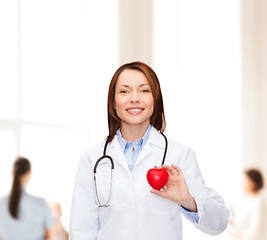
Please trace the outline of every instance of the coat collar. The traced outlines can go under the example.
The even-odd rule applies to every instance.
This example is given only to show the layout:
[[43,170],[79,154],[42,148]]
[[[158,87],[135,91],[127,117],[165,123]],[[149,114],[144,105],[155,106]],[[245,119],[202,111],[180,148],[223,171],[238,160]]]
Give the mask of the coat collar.
[[[152,127],[149,138],[146,144],[146,145],[151,144],[163,149],[165,148],[165,141],[162,135],[156,128],[152,126]],[[118,141],[118,137],[119,136],[115,135],[112,141],[108,144],[107,149],[108,150],[115,147],[117,145],[119,145]]]
[[[152,146],[155,146],[162,149],[165,149],[165,142],[164,138],[161,134],[156,128],[152,127],[149,138],[137,159],[136,164],[137,165],[143,160],[147,157],[147,156],[152,150]],[[119,144],[117,135],[115,135],[112,141],[108,144],[107,149],[107,155],[111,155],[113,159],[117,162],[125,169],[129,176],[131,173],[127,164],[127,162]],[[112,153],[110,152],[112,149]]]
[[156,129],[157,128],[152,127],[149,138],[146,144],[138,157],[135,165],[137,166],[137,165],[149,155],[152,150],[153,145],[155,147],[157,147],[163,149],[165,149],[165,140],[161,133]]
[[149,138],[147,144],[151,144],[163,149],[165,149],[165,140],[161,133],[156,129],[157,128],[152,127]]

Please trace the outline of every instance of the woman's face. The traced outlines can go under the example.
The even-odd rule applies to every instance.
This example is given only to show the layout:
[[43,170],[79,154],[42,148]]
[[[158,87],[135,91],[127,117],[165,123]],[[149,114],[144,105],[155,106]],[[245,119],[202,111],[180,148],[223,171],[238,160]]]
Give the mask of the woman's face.
[[246,175],[244,175],[243,178],[243,188],[244,192],[249,193],[254,192],[255,183]]
[[114,107],[118,116],[121,120],[121,126],[134,125],[138,125],[142,126],[146,125],[148,126],[150,122],[150,117],[152,116],[154,109],[154,101],[150,85],[145,75],[141,71],[135,70],[131,70],[127,69],[122,72],[119,77],[116,84],[115,89],[115,102]]

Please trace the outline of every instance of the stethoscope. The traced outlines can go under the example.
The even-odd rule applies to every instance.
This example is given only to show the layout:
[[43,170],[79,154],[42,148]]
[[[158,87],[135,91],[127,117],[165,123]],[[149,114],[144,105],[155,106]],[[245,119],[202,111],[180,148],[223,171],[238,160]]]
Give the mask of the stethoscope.
[[[96,205],[97,209],[99,207],[109,207],[110,205],[111,196],[112,192],[112,182],[114,174],[114,162],[111,156],[107,155],[106,156],[106,151],[108,143],[108,138],[105,143],[103,154],[96,162],[94,166],[93,172],[94,174],[94,179],[95,187],[97,202],[98,204]],[[104,159],[109,159],[111,164],[111,178],[109,196],[107,202],[103,204],[101,204],[98,194],[97,187],[96,179],[97,173],[97,168],[98,164]],[[165,140],[165,148],[163,157],[161,165],[164,165],[168,146],[168,141],[166,137],[163,133],[161,133]]]

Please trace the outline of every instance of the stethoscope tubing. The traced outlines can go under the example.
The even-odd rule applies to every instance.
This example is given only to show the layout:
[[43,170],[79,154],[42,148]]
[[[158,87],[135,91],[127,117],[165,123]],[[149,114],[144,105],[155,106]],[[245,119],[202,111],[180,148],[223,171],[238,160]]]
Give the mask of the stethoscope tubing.
[[[96,195],[98,204],[97,203],[96,207],[107,207],[111,205],[109,203],[111,199],[112,187],[112,181],[114,173],[114,162],[111,156],[107,155],[106,156],[106,151],[108,143],[109,142],[107,138],[104,148],[103,152],[103,156],[100,157],[96,162],[94,166],[93,172],[94,174],[94,179]],[[111,175],[110,190],[108,199],[106,203],[105,204],[101,204],[98,194],[97,187],[96,178],[97,172],[97,168],[98,164],[104,159],[109,159],[111,164]],[[164,154],[163,156],[161,165],[164,165],[167,151],[168,147],[168,141],[166,137],[163,133],[161,133],[165,140],[165,147]]]

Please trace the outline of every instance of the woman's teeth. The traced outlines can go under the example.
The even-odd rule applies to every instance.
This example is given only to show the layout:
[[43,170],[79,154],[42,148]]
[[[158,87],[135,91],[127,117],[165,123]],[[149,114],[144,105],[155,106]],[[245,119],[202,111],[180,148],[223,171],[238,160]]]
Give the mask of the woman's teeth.
[[135,112],[139,112],[143,109],[129,109],[126,111]]

